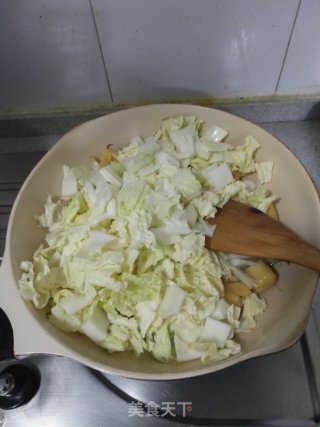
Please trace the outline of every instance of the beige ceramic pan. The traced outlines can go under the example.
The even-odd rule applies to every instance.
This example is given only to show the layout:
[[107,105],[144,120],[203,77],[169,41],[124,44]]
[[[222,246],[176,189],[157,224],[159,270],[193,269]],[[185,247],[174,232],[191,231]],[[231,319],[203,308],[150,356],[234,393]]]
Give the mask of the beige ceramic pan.
[[194,376],[213,372],[251,358],[284,349],[296,342],[303,332],[310,312],[311,303],[318,277],[316,272],[294,265],[283,265],[279,268],[280,278],[278,286],[264,293],[268,303],[267,311],[258,318],[258,324],[254,332],[237,337],[243,348],[240,354],[228,360],[213,364],[204,365],[199,361],[163,364],[156,361],[147,355],[138,358],[131,352],[109,354],[80,334],[68,334],[55,329],[48,321],[43,312],[37,310],[23,300],[18,293],[17,282],[20,276],[19,265],[22,260],[31,258],[34,250],[38,247],[44,234],[34,221],[34,215],[41,212],[48,193],[59,196],[62,176],[62,164],[75,165],[86,163],[90,155],[97,155],[110,143],[124,147],[134,135],[149,136],[163,118],[183,114],[191,114],[204,118],[207,124],[216,124],[229,131],[228,143],[240,143],[245,135],[251,134],[262,144],[257,158],[274,161],[274,176],[269,188],[282,198],[278,206],[281,220],[312,244],[320,246],[320,206],[318,194],[311,180],[302,165],[284,145],[266,131],[247,121],[218,110],[190,105],[170,105],[164,104],[134,108],[108,115],[85,123],[66,134],[46,155],[28,177],[17,198],[10,217],[5,252],[0,272],[0,307],[5,311],[12,323],[15,340],[15,352],[16,356],[41,353],[62,355],[107,372],[140,379],[174,379]]

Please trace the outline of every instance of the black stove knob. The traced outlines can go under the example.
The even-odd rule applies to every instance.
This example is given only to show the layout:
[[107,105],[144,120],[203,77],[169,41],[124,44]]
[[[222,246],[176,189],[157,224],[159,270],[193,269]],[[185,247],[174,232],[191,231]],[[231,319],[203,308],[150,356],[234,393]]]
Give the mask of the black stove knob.
[[34,397],[38,390],[40,385],[40,373],[36,367],[25,363],[18,362],[10,365],[0,372],[0,408],[6,410],[16,408],[29,402]]
[[[38,369],[29,363],[19,362],[14,358],[14,339],[12,327],[9,319],[4,311],[0,307],[0,409],[13,409],[25,404],[30,401],[33,396],[37,393],[40,385],[40,373]],[[5,365],[7,366],[3,369],[1,369],[1,365]]]

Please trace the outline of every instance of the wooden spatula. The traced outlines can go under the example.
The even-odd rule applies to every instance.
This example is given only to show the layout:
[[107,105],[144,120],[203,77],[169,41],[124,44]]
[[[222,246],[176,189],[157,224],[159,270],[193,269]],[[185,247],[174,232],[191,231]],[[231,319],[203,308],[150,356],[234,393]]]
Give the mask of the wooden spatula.
[[212,238],[206,237],[206,247],[209,249],[261,258],[270,258],[288,261],[320,271],[320,250],[305,241],[279,221],[275,220],[258,210],[250,207],[238,202],[231,200],[219,211],[215,218],[208,220],[212,224],[216,224],[216,228]]

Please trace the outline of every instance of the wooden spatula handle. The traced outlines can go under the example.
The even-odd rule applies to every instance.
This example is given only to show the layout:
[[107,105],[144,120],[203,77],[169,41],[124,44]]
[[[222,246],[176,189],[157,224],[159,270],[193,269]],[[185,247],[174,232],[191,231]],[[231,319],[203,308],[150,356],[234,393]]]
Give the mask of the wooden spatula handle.
[[320,250],[306,242],[282,223],[271,218],[260,211],[235,201],[229,201],[226,206],[221,209],[214,219],[210,220],[211,224],[216,224],[216,229],[212,238],[206,238],[206,246],[212,250],[216,250],[261,258],[273,258],[287,261],[302,265],[320,271]]

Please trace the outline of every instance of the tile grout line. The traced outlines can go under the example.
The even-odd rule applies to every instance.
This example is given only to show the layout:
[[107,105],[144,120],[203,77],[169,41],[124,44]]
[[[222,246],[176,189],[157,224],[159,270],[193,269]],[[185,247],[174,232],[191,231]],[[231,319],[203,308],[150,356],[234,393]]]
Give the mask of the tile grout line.
[[110,93],[111,101],[112,102],[114,102],[114,100],[113,96],[109,79],[107,69],[106,62],[103,54],[101,41],[100,38],[96,21],[95,17],[94,8],[93,10],[92,0],[89,0],[90,7],[94,24],[95,29],[99,47],[100,53],[102,57],[102,60],[105,73],[107,82],[107,85]]
[[283,61],[281,67],[278,79],[276,84],[275,91],[276,92],[278,92],[280,82],[282,74],[287,57],[293,34],[297,19],[302,1],[303,0],[299,0],[299,1],[296,13],[294,19],[291,31],[289,37],[288,43],[286,49]]

